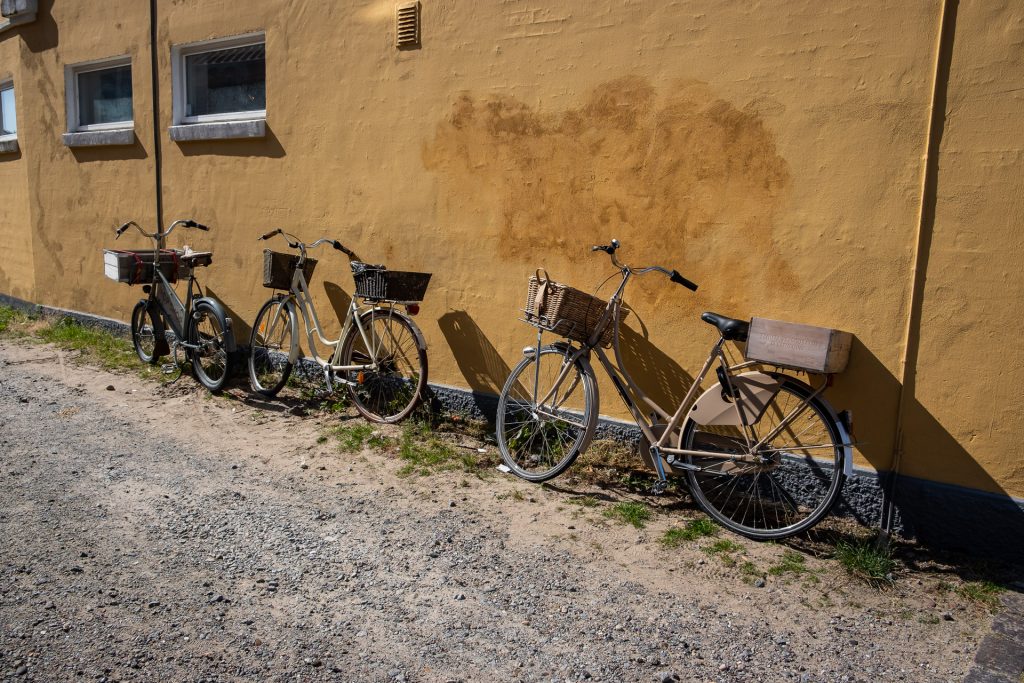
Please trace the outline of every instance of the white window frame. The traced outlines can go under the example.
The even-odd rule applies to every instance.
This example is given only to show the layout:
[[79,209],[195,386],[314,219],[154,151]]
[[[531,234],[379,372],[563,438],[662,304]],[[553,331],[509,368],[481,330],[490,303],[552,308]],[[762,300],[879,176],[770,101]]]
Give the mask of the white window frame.
[[[0,79],[0,90],[14,89],[14,80],[9,78],[7,79]],[[17,130],[14,134],[4,135],[0,135],[0,142],[4,142],[17,140]],[[17,106],[17,95],[15,92],[15,106]],[[15,111],[15,116],[17,120],[17,111]]]
[[131,55],[124,55],[65,66],[65,92],[68,132],[77,132],[134,129],[134,82],[132,89],[132,119],[125,121],[84,125],[80,124],[78,81],[78,75],[85,73],[119,67],[132,66]]
[[172,46],[171,50],[172,70],[172,91],[173,125],[182,125],[217,122],[266,120],[266,109],[240,112],[228,112],[220,114],[210,114],[195,116],[185,116],[187,92],[185,61],[187,57],[196,54],[246,46],[266,44],[266,35],[263,31]]

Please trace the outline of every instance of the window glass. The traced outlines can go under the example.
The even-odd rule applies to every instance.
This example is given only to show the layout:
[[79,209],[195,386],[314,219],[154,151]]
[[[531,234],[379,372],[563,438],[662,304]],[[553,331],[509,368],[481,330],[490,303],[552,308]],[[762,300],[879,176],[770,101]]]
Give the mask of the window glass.
[[185,56],[186,100],[186,117],[265,110],[265,44],[259,44],[219,50]]
[[13,87],[7,87],[0,90],[0,136],[12,135],[16,134],[17,128],[14,95],[14,91]]
[[83,126],[128,121],[132,121],[132,89],[130,64],[117,67],[84,72],[77,74],[79,125]]

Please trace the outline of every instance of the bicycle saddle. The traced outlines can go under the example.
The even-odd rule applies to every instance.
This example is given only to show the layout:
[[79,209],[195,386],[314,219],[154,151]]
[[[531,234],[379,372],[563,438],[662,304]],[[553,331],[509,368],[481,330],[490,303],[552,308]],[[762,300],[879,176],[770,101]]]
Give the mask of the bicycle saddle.
[[704,312],[701,316],[702,320],[717,327],[724,339],[743,342],[747,340],[749,326],[748,322],[736,319],[729,318],[712,312]]

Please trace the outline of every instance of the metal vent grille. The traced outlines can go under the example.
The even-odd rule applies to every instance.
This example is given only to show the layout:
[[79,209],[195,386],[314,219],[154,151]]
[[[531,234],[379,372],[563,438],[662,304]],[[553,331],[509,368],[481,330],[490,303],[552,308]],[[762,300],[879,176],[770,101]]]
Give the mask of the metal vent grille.
[[420,17],[421,11],[419,2],[402,3],[396,9],[396,47],[401,48],[416,47],[420,46]]

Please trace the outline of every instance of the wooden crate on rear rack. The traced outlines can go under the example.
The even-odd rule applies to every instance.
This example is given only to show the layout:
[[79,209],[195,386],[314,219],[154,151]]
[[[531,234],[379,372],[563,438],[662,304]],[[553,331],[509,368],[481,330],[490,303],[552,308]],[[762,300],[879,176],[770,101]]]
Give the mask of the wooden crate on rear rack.
[[826,374],[838,373],[844,370],[848,361],[852,338],[850,333],[827,328],[754,317],[751,321],[744,355],[748,359],[782,367]]

